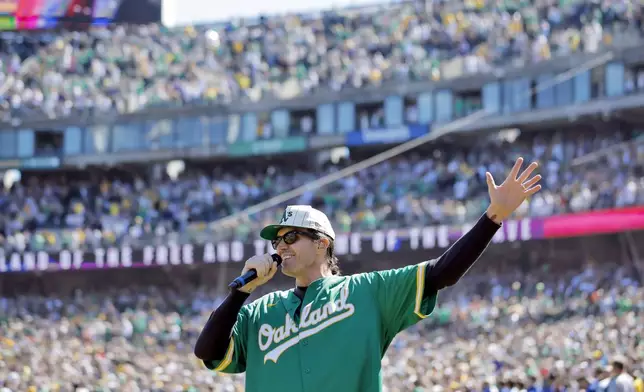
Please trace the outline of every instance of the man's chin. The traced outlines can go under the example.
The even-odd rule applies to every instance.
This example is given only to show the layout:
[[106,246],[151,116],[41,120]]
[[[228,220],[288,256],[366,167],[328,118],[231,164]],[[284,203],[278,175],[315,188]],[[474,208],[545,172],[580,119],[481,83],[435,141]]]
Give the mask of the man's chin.
[[282,268],[282,275],[285,275],[291,278],[293,277],[293,276],[288,269],[286,269]]
[[287,268],[286,269],[282,267],[281,270],[282,274],[289,277],[294,277],[293,273]]

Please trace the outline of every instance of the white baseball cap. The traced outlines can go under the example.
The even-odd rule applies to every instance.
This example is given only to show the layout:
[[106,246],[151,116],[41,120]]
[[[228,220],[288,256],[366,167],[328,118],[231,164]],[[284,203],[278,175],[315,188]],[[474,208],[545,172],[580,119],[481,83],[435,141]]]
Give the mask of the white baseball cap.
[[335,233],[327,216],[321,211],[314,208],[309,205],[289,205],[285,210],[279,223],[275,225],[269,225],[262,229],[260,233],[260,237],[269,241],[275,239],[279,230],[284,227],[291,227],[309,229],[322,233],[335,240]]

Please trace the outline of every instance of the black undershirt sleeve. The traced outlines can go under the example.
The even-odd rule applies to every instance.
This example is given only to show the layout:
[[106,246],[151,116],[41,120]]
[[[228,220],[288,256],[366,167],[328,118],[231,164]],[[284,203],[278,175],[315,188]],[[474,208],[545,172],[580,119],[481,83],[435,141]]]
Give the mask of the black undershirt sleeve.
[[433,295],[438,291],[444,288],[454,285],[471,267],[485,250],[495,234],[501,226],[493,221],[484,214],[470,230],[465,234],[438,258],[430,261],[426,270],[424,293],[425,298]]
[[234,290],[225,299],[222,303],[210,316],[202,330],[198,338],[194,348],[194,353],[197,357],[205,362],[214,361],[223,359],[228,348],[233,327],[237,319],[237,316],[249,294]]

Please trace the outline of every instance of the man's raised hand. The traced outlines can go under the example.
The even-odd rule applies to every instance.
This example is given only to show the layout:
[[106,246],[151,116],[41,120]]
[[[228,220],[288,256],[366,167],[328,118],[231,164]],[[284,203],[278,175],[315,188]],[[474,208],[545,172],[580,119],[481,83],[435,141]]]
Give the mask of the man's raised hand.
[[500,185],[496,185],[491,173],[486,172],[486,179],[490,200],[490,205],[487,212],[489,218],[498,223],[510,217],[515,210],[529,197],[533,195],[541,189],[541,185],[538,184],[542,177],[539,175],[531,176],[535,169],[539,166],[537,162],[532,162],[524,171],[520,173],[524,161],[521,157],[518,158],[506,179]]

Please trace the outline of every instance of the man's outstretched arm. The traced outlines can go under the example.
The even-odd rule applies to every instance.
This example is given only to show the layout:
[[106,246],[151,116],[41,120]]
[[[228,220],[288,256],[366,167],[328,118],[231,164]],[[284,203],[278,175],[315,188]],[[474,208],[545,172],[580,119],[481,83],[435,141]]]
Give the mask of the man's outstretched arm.
[[474,226],[439,257],[428,262],[425,272],[425,284],[423,294],[424,298],[433,295],[440,290],[453,285],[460,280],[478,259],[485,250],[501,225],[492,220],[485,213],[477,222]]
[[490,172],[486,173],[486,177],[490,199],[490,205],[487,211],[478,221],[473,228],[464,235],[444,253],[438,258],[428,262],[425,272],[425,283],[422,296],[428,297],[440,290],[453,285],[468,271],[485,250],[496,233],[501,226],[501,222],[509,218],[514,211],[529,197],[539,191],[541,187],[538,183],[541,178],[540,174],[530,178],[533,171],[539,166],[534,161],[519,175],[524,159],[519,158],[502,184],[496,185]]

